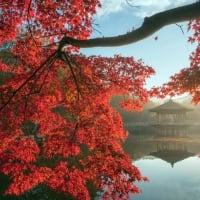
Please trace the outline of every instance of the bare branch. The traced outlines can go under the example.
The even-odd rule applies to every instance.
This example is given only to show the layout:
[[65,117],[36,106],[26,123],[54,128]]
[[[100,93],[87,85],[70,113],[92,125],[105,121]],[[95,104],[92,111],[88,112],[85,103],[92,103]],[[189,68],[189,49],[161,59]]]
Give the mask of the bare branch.
[[183,34],[184,36],[184,32],[182,26],[183,25],[180,25],[176,23],[176,26],[178,26]]
[[68,45],[71,45],[76,46],[82,48],[101,47],[105,47],[118,46],[125,45],[136,42],[148,37],[163,27],[168,25],[173,24],[180,22],[187,21],[198,18],[200,17],[200,2],[197,2],[192,4],[176,8],[155,14],[150,17],[146,17],[143,22],[142,26],[123,35],[116,36],[112,37],[97,38],[85,40],[79,40],[65,36],[64,36],[60,42],[59,49],[60,51],[64,46]]
[[132,0],[126,0],[126,2],[130,7],[139,8],[141,7],[133,4],[135,3],[132,2]]

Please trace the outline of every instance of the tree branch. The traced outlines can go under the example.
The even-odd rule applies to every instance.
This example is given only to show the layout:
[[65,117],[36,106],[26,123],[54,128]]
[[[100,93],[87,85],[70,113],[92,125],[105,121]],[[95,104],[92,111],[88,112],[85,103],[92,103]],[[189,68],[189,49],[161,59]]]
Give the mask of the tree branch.
[[2,106],[0,104],[0,111],[4,109],[12,100],[15,96],[29,81],[35,77],[35,75],[45,66],[50,64],[48,63],[52,63],[52,59],[54,59],[57,55],[58,52],[56,51],[50,55],[35,71],[20,85],[19,86],[15,91],[13,91],[11,95]]
[[77,46],[78,47],[82,48],[101,47],[105,47],[118,46],[125,45],[139,41],[151,35],[163,27],[172,24],[180,22],[187,21],[198,18],[200,17],[200,2],[197,2],[192,4],[176,8],[155,14],[150,17],[146,17],[141,27],[125,34],[123,35],[116,36],[112,37],[96,38],[85,40],[80,40],[64,36],[60,42],[59,46],[59,50],[60,50],[67,45]]

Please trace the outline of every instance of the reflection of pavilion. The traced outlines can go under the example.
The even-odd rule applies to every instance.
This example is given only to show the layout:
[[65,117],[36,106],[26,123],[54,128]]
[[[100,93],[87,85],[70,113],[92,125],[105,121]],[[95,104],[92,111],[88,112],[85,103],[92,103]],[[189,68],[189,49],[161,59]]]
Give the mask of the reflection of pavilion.
[[185,143],[175,142],[161,142],[157,143],[157,151],[149,153],[151,155],[166,161],[166,162],[170,163],[173,168],[174,164],[178,162],[194,155],[196,154],[192,153],[191,153],[187,151],[187,148]]
[[152,125],[163,135],[168,136],[178,136],[181,134],[186,134],[187,132],[187,128],[189,124],[186,123],[186,113],[190,111],[192,111],[192,109],[186,108],[179,104],[175,102],[170,99],[169,101],[161,105],[151,109],[148,111],[155,113],[156,117],[156,123],[155,121]]

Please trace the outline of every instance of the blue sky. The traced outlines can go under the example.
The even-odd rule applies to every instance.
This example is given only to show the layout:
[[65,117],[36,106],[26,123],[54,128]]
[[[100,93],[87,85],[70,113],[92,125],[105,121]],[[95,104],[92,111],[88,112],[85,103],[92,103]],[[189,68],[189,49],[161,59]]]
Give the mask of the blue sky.
[[[133,44],[125,46],[115,47],[93,48],[83,49],[82,52],[87,55],[93,55],[112,56],[116,54],[119,54],[123,56],[132,56],[138,59],[142,58],[145,64],[152,66],[156,70],[156,74],[147,81],[146,87],[149,88],[153,86],[159,86],[168,81],[170,76],[179,71],[181,68],[189,66],[189,56],[194,47],[190,44],[187,41],[189,33],[187,31],[187,23],[179,23],[182,27],[184,34],[182,32],[180,28],[176,24],[165,27],[148,38]],[[151,15],[164,10],[195,2],[194,0],[126,0],[138,7],[129,7],[125,0],[101,0],[102,4],[102,8],[98,10],[97,15],[93,21],[100,26],[93,26],[99,31],[94,31],[92,37],[100,37],[113,36],[125,33],[133,28],[138,28],[142,23],[145,16],[151,16]],[[158,40],[153,39],[157,36]]]

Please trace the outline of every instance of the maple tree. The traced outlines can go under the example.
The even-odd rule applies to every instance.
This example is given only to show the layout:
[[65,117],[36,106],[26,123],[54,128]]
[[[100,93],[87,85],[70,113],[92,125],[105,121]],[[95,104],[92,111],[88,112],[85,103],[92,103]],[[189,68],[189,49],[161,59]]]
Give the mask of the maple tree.
[[[79,48],[101,46],[123,45],[143,39],[168,24],[183,21],[195,19],[200,16],[200,2],[156,14],[145,19],[143,25],[139,28],[123,35],[109,38],[102,38],[88,39],[92,32],[92,18],[96,12],[96,8],[101,6],[99,0],[47,0],[43,1],[33,0],[6,0],[0,2],[1,27],[0,32],[0,44],[11,42],[11,52],[3,51],[4,55],[11,55],[13,62],[8,62],[1,58],[0,67],[2,80],[0,87],[0,137],[1,141],[0,150],[0,171],[11,179],[11,183],[4,194],[20,195],[40,185],[44,185],[56,191],[72,196],[76,199],[90,199],[91,194],[89,189],[91,185],[99,191],[102,199],[128,199],[129,192],[136,193],[141,192],[134,182],[148,179],[142,176],[139,170],[132,162],[129,156],[125,154],[121,146],[128,134],[123,128],[121,117],[117,111],[109,105],[112,96],[118,94],[128,96],[120,105],[126,110],[140,110],[151,95],[157,95],[160,91],[154,89],[148,92],[145,88],[145,80],[154,73],[153,68],[147,66],[140,60],[136,60],[132,57],[124,57],[117,55],[112,58],[93,56],[87,57],[79,53]],[[190,21],[190,27],[195,30],[194,37],[189,40],[199,42],[199,21]],[[196,52],[192,54],[191,61],[195,73],[199,66],[199,46]],[[183,84],[176,90],[181,93],[187,90]],[[173,79],[175,80],[181,79],[181,74],[188,78],[188,73],[182,73]],[[195,95],[198,88],[195,84],[193,91]],[[166,95],[169,90],[161,91]]]

